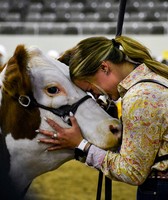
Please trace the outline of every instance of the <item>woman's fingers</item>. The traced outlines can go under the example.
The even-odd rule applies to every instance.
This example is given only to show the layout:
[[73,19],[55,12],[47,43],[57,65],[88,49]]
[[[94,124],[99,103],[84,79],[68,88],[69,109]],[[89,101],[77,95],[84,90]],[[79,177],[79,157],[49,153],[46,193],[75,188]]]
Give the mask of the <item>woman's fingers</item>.
[[70,119],[72,124],[72,126],[68,128],[64,128],[58,125],[56,122],[49,118],[45,119],[48,124],[54,129],[54,131],[50,131],[44,130],[39,129],[38,132],[46,136],[49,136],[46,138],[38,138],[38,142],[47,143],[45,144],[49,144],[53,145],[47,148],[48,151],[56,150],[61,149],[73,149],[77,146],[78,146],[82,139],[83,139],[81,131],[76,119],[73,115],[70,115]]
[[52,151],[61,149],[61,147],[59,146],[52,146],[54,147],[50,147],[46,150],[48,151]]
[[44,120],[48,121],[47,122],[55,131],[60,132],[64,129],[60,126],[53,120],[49,118],[48,118]]
[[60,141],[56,139],[46,138],[41,138],[37,140],[39,141],[37,142],[42,142],[48,144],[60,145]]
[[72,127],[77,127],[78,126],[76,118],[74,116],[70,116],[70,120],[72,124]]
[[38,130],[35,131],[37,132],[47,136],[51,137],[55,134],[54,133],[53,131],[50,131],[38,129]]
[[54,146],[47,148],[47,151],[59,150],[62,149],[59,145],[55,146]]

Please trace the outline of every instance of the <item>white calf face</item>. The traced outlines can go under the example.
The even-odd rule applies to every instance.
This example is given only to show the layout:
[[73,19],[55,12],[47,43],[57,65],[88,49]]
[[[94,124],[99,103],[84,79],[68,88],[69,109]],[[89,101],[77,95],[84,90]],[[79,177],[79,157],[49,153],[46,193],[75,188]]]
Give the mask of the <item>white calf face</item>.
[[[42,104],[49,107],[57,108],[63,105],[70,105],[76,102],[87,94],[74,85],[70,80],[68,66],[67,66],[60,62],[48,57],[43,54],[38,50],[34,51],[39,51],[39,55],[32,53],[31,54],[35,56],[30,59],[29,66],[30,70],[34,96],[38,103]],[[115,119],[106,114],[97,104],[94,100],[90,98],[84,102],[79,106],[75,115],[85,138],[99,147],[107,149],[111,147],[116,145],[118,141],[115,135],[112,134],[109,127],[111,125],[115,127],[119,127],[119,122]],[[41,114],[60,122],[60,120],[58,117],[48,112]],[[46,127],[46,123],[42,123],[41,127],[48,129],[50,127]],[[66,126],[61,121],[60,124]]]

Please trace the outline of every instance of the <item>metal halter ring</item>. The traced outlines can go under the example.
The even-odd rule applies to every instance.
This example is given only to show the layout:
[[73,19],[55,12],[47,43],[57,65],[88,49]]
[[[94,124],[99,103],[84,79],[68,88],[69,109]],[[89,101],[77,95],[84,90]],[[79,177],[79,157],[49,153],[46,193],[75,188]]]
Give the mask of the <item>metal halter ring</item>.
[[52,135],[52,139],[57,139],[58,136],[57,133],[55,133]]

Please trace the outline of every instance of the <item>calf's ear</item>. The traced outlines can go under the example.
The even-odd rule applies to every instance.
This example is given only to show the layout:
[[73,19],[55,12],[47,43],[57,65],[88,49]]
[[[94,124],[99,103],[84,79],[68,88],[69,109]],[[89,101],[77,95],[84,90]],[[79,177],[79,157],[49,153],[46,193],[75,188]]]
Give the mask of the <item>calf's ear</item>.
[[9,59],[5,73],[5,77],[2,86],[2,99],[0,109],[0,124],[3,134],[11,133],[15,139],[26,138],[33,139],[36,135],[35,131],[39,126],[41,121],[39,109],[32,106],[28,107],[24,107],[18,103],[18,99],[21,95],[25,95],[29,96],[32,95],[32,90],[29,72],[27,67],[29,62],[29,55],[24,45],[19,45],[16,49],[13,56]]
[[13,55],[9,60],[7,64],[7,67],[5,75],[5,79],[3,84],[4,86],[4,90],[11,96],[16,98],[21,95],[29,95],[27,94],[31,93],[31,82],[29,77],[27,68],[29,59],[29,55],[24,45],[18,45],[15,50],[14,54]]

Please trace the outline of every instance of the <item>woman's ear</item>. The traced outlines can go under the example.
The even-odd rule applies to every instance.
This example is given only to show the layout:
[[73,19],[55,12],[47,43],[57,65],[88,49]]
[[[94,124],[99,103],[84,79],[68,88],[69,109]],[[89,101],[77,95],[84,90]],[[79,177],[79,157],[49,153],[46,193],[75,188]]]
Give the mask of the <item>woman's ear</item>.
[[101,65],[101,69],[107,76],[109,74],[110,70],[109,66],[104,60]]

